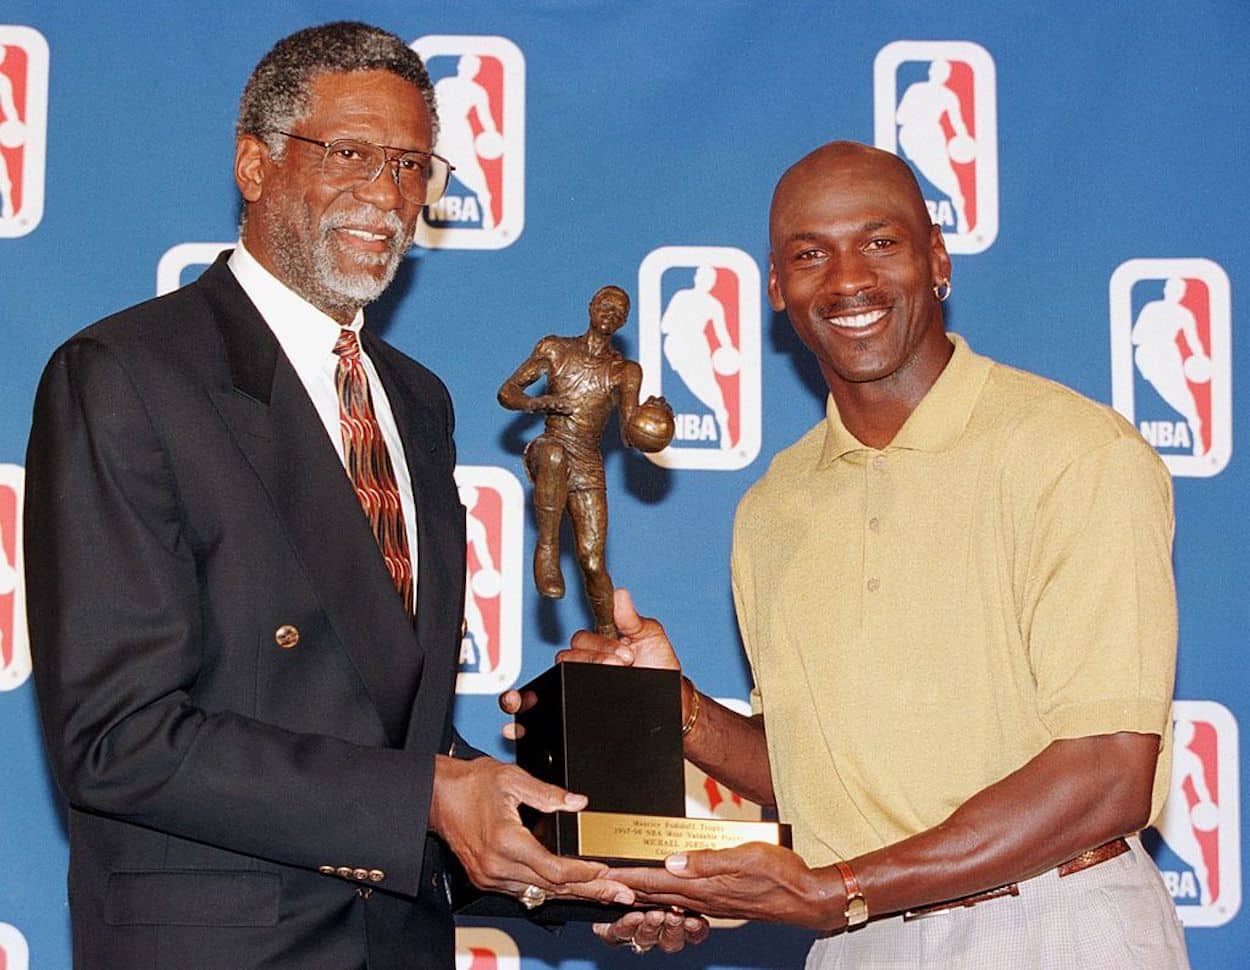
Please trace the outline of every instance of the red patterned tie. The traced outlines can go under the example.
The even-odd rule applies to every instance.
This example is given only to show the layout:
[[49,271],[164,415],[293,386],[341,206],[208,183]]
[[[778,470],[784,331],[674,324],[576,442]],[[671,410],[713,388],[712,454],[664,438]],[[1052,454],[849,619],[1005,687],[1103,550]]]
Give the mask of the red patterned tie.
[[366,372],[362,363],[357,335],[351,329],[342,329],[333,351],[339,358],[335,378],[339,401],[340,424],[347,469],[361,506],[370,523],[386,565],[407,610],[411,613],[413,605],[413,576],[400,495],[393,466],[374,411]]

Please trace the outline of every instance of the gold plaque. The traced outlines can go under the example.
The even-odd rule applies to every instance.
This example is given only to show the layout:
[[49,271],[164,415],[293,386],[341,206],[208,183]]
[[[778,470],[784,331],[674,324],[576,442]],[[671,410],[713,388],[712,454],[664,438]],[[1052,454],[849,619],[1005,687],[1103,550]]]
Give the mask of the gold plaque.
[[747,842],[761,842],[788,847],[790,842],[788,827],[777,823],[587,811],[577,813],[578,856],[648,864],[662,863],[667,856],[677,852],[731,848]]

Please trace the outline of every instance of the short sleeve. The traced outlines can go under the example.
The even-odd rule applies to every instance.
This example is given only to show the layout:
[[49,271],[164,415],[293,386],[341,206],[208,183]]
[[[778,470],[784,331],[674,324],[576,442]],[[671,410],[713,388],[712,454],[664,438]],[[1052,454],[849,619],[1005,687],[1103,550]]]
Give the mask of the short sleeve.
[[1174,680],[1177,633],[1176,601],[1170,553],[1174,527],[1171,479],[1155,453],[1139,439],[1127,433],[1080,455],[1066,467],[1040,495],[1032,537],[1022,619],[1031,668],[1036,681],[1039,715],[1054,739],[1127,731],[1166,735]]

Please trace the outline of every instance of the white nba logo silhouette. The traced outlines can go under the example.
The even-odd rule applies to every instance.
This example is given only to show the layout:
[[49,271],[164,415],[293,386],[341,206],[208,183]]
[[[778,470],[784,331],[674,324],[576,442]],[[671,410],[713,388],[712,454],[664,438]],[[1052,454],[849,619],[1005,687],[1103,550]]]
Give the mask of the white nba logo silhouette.
[[646,457],[664,468],[735,470],[748,466],[758,454],[761,440],[760,391],[760,272],[754,260],[742,250],[730,247],[696,246],[662,246],[650,252],[639,266],[639,361],[643,369],[641,396],[669,394],[675,411],[676,435],[669,447]]
[[429,248],[496,249],[511,245],[520,235],[524,222],[525,142],[525,58],[514,42],[501,36],[469,35],[426,35],[411,43],[434,77],[440,128],[435,149],[456,167],[445,198],[425,209],[414,236],[417,244]]
[[[932,220],[942,226],[947,249],[956,254],[978,253],[990,247],[998,232],[996,89],[994,60],[984,48],[967,41],[895,41],[878,51],[874,64],[874,135],[876,146],[901,155],[945,199],[926,199]],[[900,83],[900,68],[910,63],[927,65],[924,79]],[[915,77],[915,67],[904,70],[905,76]],[[962,101],[955,87],[965,93]]]
[[1239,791],[1237,722],[1228,709],[1213,701],[1174,701],[1172,770],[1167,798],[1155,827],[1162,841],[1184,868],[1175,871],[1165,854],[1160,859],[1160,869],[1183,922],[1188,926],[1216,926],[1229,922],[1240,908],[1240,880]]
[[[1201,758],[1188,747],[1195,737],[1195,724],[1189,720],[1178,717],[1174,723],[1173,769],[1168,797],[1158,824],[1161,835],[1175,854],[1193,870],[1198,883],[1201,905],[1206,906],[1212,902],[1209,872],[1196,833],[1213,831],[1219,823],[1219,811],[1207,782],[1205,768]],[[1185,792],[1187,783],[1194,789],[1196,801],[1191,805]]]
[[[921,174],[949,197],[956,212],[958,233],[968,233],[967,204],[952,162],[969,163],[975,158],[976,144],[967,127],[958,98],[945,84],[951,73],[951,64],[944,60],[935,60],[930,63],[927,81],[913,83],[907,88],[896,109],[899,146],[908,159],[920,170]],[[948,143],[943,127],[944,119],[953,129],[955,134]]]
[[13,690],[26,682],[31,672],[31,660],[27,630],[22,561],[22,508],[24,492],[24,468],[16,465],[0,464],[0,691]]
[[38,31],[26,26],[0,25],[0,237],[18,237],[31,232],[39,223],[43,215],[49,56],[48,42]]
[[1220,264],[1204,258],[1134,258],[1119,265],[1110,278],[1109,293],[1113,407],[1135,425],[1146,440],[1156,448],[1173,476],[1212,477],[1227,467],[1233,447],[1230,282]]
[[[735,375],[740,367],[740,355],[726,327],[724,305],[710,292],[717,279],[716,269],[707,263],[695,268],[693,287],[676,291],[663,312],[660,323],[665,358],[696,398],[712,411],[718,427],[720,449],[727,449],[734,445],[723,391],[715,375]],[[706,335],[709,325],[713,330],[717,346],[714,350]]]
[[460,500],[466,511],[466,541],[472,556],[466,556],[466,585],[465,630],[460,657],[460,667],[480,670],[483,662],[491,654],[492,639],[478,600],[498,598],[502,589],[501,578],[490,549],[486,525],[476,513],[480,495],[479,489],[473,486],[460,486],[459,491]]
[[[1189,426],[1194,456],[1204,454],[1204,426],[1191,384],[1209,384],[1211,377],[1211,359],[1201,340],[1194,314],[1181,303],[1187,288],[1186,280],[1172,276],[1164,284],[1162,298],[1146,303],[1138,314],[1131,333],[1135,362],[1142,377],[1152,385],[1165,402],[1183,416]],[[1187,359],[1182,357],[1176,338],[1183,334],[1191,351]]]
[[494,466],[457,466],[455,476],[466,517],[466,583],[457,693],[497,693],[512,686],[520,672],[522,659],[521,632],[521,594],[524,499],[521,483],[510,471]]
[[[440,129],[438,139],[440,153],[455,161],[455,177],[478,197],[482,229],[491,229],[495,226],[493,198],[480,159],[497,159],[503,152],[503,140],[491,110],[487,91],[475,80],[482,64],[479,56],[464,53],[458,60],[456,74],[439,80],[434,87],[439,113]],[[482,128],[479,134],[474,134],[470,118],[475,114]]]

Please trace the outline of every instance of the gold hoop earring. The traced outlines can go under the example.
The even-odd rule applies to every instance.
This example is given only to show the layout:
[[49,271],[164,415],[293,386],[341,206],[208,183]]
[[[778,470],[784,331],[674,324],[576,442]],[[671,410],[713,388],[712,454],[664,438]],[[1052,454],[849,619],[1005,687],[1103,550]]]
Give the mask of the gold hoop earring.
[[936,299],[940,302],[945,302],[949,297],[952,291],[952,286],[949,278],[937,282],[933,287],[933,292]]

